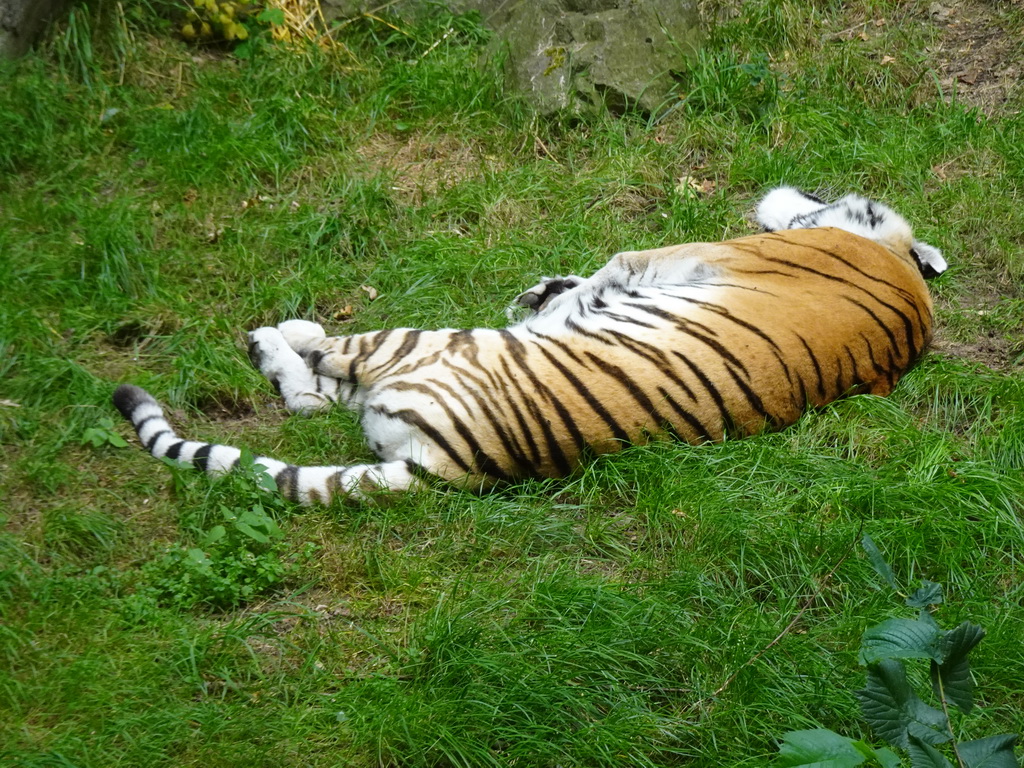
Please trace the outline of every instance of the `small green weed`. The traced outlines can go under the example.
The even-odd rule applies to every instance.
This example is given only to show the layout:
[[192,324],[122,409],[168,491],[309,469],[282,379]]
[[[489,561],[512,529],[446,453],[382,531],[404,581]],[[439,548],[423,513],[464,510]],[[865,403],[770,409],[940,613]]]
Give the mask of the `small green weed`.
[[[919,611],[917,618],[893,617],[864,631],[858,660],[867,667],[865,688],[856,692],[863,717],[875,734],[892,746],[908,753],[913,768],[1018,768],[1013,748],[1018,736],[1009,733],[965,741],[951,719],[952,710],[968,715],[974,707],[974,682],[967,657],[986,635],[981,626],[965,621],[949,631],[941,628],[932,616],[932,609],[943,602],[942,585],[926,580],[908,596],[872,539],[866,535],[862,542],[872,566],[892,590],[905,599],[906,606]],[[864,764],[886,768],[895,768],[904,764],[894,752],[823,729],[789,732],[783,739],[777,764],[789,768],[811,767],[850,768]],[[925,703],[914,690],[918,677],[908,674],[905,662],[913,659],[928,660],[932,692],[941,709]],[[946,744],[956,763],[936,748]]]
[[[217,609],[226,609],[240,605],[279,587],[312,556],[314,549],[310,544],[291,556],[282,530],[270,512],[281,503],[271,494],[276,488],[273,480],[254,460],[251,453],[245,452],[236,471],[222,478],[211,491],[207,501],[183,516],[182,523],[190,543],[172,545],[159,558],[147,564],[143,569],[141,592],[182,607],[202,605]],[[178,475],[179,489],[189,481]],[[176,463],[168,461],[177,470]]]
[[108,417],[103,417],[98,420],[97,425],[86,429],[83,434],[81,441],[83,445],[91,445],[95,448],[99,448],[103,446],[108,445],[117,448],[122,448],[127,447],[128,442],[115,431],[113,420]]

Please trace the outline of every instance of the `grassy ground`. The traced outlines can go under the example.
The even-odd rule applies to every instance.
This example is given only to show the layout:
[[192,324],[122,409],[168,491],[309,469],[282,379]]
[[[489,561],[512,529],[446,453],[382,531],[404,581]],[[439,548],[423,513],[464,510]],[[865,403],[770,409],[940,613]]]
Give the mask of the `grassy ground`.
[[[356,20],[342,34],[347,53],[294,52],[260,45],[248,61],[178,42],[150,8],[101,2],[75,11],[40,52],[5,68],[0,100],[0,616],[0,760],[23,766],[342,765],[765,765],[785,730],[823,726],[865,737],[853,692],[864,680],[855,655],[864,628],[901,608],[879,585],[856,542],[870,532],[903,577],[945,583],[944,626],[970,618],[990,633],[974,656],[982,705],[954,726],[973,735],[1024,731],[1024,289],[1024,123],[1020,114],[1023,14],[1011,4],[934,6],[925,0],[820,3],[753,0],[715,10],[710,40],[660,118],[537,119],[503,93],[490,68],[480,66],[484,33],[467,19]],[[440,489],[381,508],[296,509],[263,497],[245,476],[216,483],[166,468],[123,441],[109,398],[116,382],[138,382],[170,405],[182,432],[306,463],[368,457],[352,417],[287,418],[243,354],[244,331],[289,317],[316,318],[334,331],[501,324],[508,300],[542,274],[588,272],[617,250],[748,234],[751,201],[780,181],[829,193],[856,191],[888,201],[947,254],[952,269],[933,284],[940,324],[935,349],[889,399],[854,398],[809,416],[785,433],[708,448],[658,444],[604,459],[564,483],[532,483],[484,497]]]

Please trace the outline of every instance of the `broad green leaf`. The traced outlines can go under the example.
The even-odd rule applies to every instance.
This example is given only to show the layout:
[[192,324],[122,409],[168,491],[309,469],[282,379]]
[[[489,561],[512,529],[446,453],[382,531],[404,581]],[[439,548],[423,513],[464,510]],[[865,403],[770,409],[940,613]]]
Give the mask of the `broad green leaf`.
[[886,748],[874,749],[874,757],[883,768],[900,768],[902,762],[897,754]]
[[909,607],[916,608],[923,608],[932,605],[937,605],[943,603],[943,598],[942,585],[937,583],[926,580],[922,580],[922,585],[911,596],[906,599],[906,603]]
[[853,740],[826,729],[814,729],[786,733],[780,746],[778,764],[787,768],[852,768],[863,763],[867,757],[854,745]]
[[114,431],[112,422],[108,419],[101,419],[98,427],[91,427],[86,429],[83,434],[82,440],[82,444],[90,444],[94,447],[98,448],[106,444],[119,448],[126,447],[128,444],[121,436]]
[[191,560],[203,568],[210,568],[210,560],[207,554],[203,550],[196,548],[191,548],[187,550],[187,554],[190,560]]
[[950,739],[945,715],[939,710],[927,705],[917,697],[908,683],[902,663],[890,658],[868,666],[865,689],[856,692],[865,719],[876,734],[892,745],[906,749],[908,745],[908,737],[913,736],[929,744],[942,743]]
[[884,659],[929,658],[939,662],[943,659],[938,646],[943,633],[933,621],[926,621],[896,618],[887,620],[865,631],[859,656],[861,664],[870,664]]
[[900,758],[893,752],[886,748],[875,748],[866,742],[862,741],[851,742],[867,759],[875,761],[868,764],[873,765],[877,764],[884,768],[900,768],[901,764]]
[[271,492],[278,492],[278,486],[275,479],[269,472],[268,468],[261,464],[255,464],[254,468],[257,474],[257,484],[262,488]]
[[281,538],[283,534],[276,522],[264,510],[261,504],[256,504],[252,509],[242,511],[238,518],[239,522],[262,531],[268,536],[272,538]]
[[1003,734],[957,744],[958,752],[967,768],[1018,768],[1019,764],[1014,753],[1014,746],[1018,736],[1011,734]]
[[251,508],[242,510],[238,516],[240,521],[250,525],[260,526],[264,526],[269,519],[263,511],[262,506],[257,504]]
[[108,418],[102,418],[98,421],[100,430],[104,433],[105,440],[111,445],[117,447],[126,447],[127,443],[115,430],[113,421]]
[[911,736],[909,740],[908,752],[910,756],[912,768],[953,768],[952,763],[941,753],[930,745],[921,741],[915,737]]
[[98,428],[90,427],[84,431],[82,439],[82,444],[90,444],[94,447],[100,447],[103,443],[103,433]]
[[226,535],[226,528],[222,525],[216,525],[207,532],[204,538],[204,543],[208,546],[215,543],[221,539]]
[[983,628],[969,622],[965,622],[943,636],[940,643],[943,661],[939,663],[932,662],[931,673],[933,688],[937,696],[951,702],[963,712],[968,713],[973,707],[974,682],[970,672],[968,654],[981,640],[986,634]]
[[266,531],[271,538],[278,539],[283,538],[284,533],[273,519],[268,518],[264,527]]
[[899,591],[899,587],[893,572],[873,540],[869,535],[865,534],[862,539],[862,545],[874,570],[880,575],[893,590]]
[[257,20],[262,23],[268,23],[274,25],[283,25],[285,22],[285,15],[283,10],[279,8],[267,8],[259,13],[257,16]]
[[236,529],[256,541],[264,544],[269,543],[270,539],[268,535],[258,530],[251,525],[240,520],[234,523]]

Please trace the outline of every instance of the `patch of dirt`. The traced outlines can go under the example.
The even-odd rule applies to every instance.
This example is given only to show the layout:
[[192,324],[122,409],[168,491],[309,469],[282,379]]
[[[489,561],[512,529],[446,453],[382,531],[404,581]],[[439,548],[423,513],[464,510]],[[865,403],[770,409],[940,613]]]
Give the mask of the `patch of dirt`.
[[452,136],[414,135],[407,137],[377,134],[358,150],[358,154],[375,170],[387,170],[394,174],[393,190],[402,202],[418,205],[442,189],[446,189],[498,166],[496,158],[487,155],[474,143],[465,143]]
[[260,426],[270,422],[266,414],[257,414],[251,400],[233,395],[216,394],[211,396],[198,398],[195,406],[212,422],[229,422],[235,425],[239,430],[247,426]]
[[995,371],[1005,371],[1016,370],[1021,367],[1013,362],[1020,353],[1020,349],[1006,339],[993,334],[981,336],[969,342],[960,342],[944,338],[940,331],[933,341],[931,347],[932,351],[944,356],[980,364]]
[[955,93],[959,101],[973,107],[990,116],[1004,113],[1021,93],[1022,61],[1024,57],[1024,28],[1010,28],[1011,21],[990,4],[977,2],[941,2],[937,0],[929,5],[927,12],[932,21],[942,29],[939,41],[927,50],[934,63],[943,93],[950,97]]
[[[954,338],[955,334],[950,332],[940,324],[936,327],[931,349],[938,354],[973,363],[979,363],[994,371],[1007,372],[1024,370],[1024,334],[1018,335],[988,326],[982,321],[970,339]],[[953,302],[937,302],[936,307],[963,316],[979,316],[980,321],[984,316],[996,314],[1003,298],[999,293],[983,291]]]
[[122,74],[125,84],[142,86],[152,94],[160,94],[163,99],[170,103],[180,98],[195,87],[197,67],[206,61],[216,60],[216,56],[198,50],[191,52],[182,48],[179,40],[171,36],[154,35],[146,37],[144,49],[143,60],[132,66],[126,66]]

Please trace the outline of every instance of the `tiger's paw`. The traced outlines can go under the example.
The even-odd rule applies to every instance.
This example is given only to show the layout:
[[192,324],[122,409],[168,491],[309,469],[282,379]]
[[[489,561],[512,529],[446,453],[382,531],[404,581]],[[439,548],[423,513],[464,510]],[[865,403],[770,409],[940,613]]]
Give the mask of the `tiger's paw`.
[[248,353],[251,362],[261,373],[273,382],[283,375],[288,376],[301,375],[303,370],[311,373],[302,358],[290,346],[277,328],[263,327],[248,333]]
[[278,324],[277,328],[290,348],[300,354],[307,352],[321,341],[327,337],[322,325],[309,321],[300,319],[293,319]]
[[316,376],[303,359],[288,343],[279,328],[263,327],[248,333],[248,353],[253,364],[271,383],[282,397],[288,410],[294,413],[306,414],[329,408],[333,402],[329,397],[319,391]]
[[575,288],[584,282],[584,278],[573,275],[563,277],[543,278],[541,282],[517,296],[513,305],[539,312],[554,298],[559,295]]

